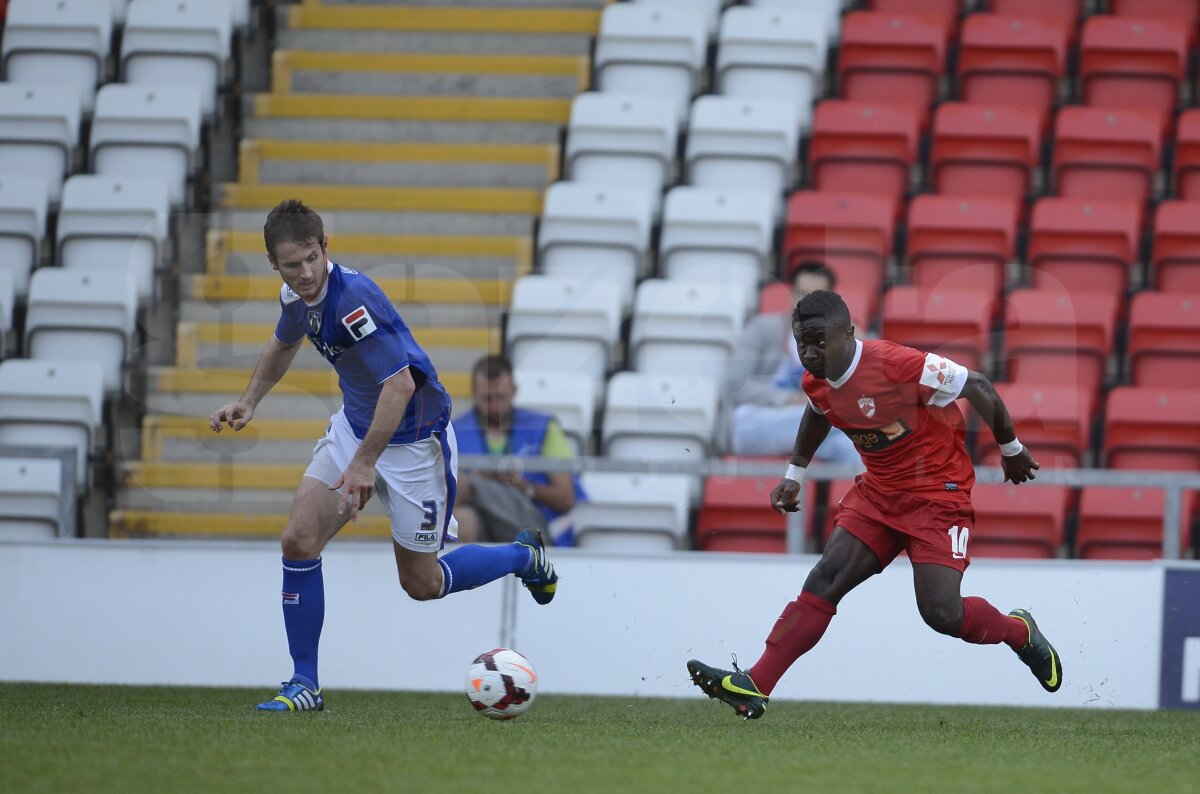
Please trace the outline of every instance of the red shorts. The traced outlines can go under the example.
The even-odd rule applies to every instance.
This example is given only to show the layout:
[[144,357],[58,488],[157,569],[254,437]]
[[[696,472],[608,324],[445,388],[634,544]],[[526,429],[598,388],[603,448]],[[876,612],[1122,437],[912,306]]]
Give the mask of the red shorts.
[[868,546],[884,568],[902,551],[906,551],[913,563],[933,563],[964,571],[969,564],[967,545],[975,514],[968,495],[952,500],[937,500],[917,495],[895,492],[883,493],[867,485],[860,476],[840,502],[836,525],[842,527]]

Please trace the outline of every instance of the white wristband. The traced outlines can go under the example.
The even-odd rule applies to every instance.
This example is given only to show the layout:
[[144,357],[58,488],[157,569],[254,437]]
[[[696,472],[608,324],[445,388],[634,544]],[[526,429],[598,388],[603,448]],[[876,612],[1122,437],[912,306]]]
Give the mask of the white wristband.
[[1014,438],[1013,441],[1000,445],[1000,451],[1004,457],[1012,457],[1018,455],[1023,451],[1024,447],[1018,439]]
[[806,469],[793,464],[789,464],[783,479],[789,479],[802,484],[806,473]]

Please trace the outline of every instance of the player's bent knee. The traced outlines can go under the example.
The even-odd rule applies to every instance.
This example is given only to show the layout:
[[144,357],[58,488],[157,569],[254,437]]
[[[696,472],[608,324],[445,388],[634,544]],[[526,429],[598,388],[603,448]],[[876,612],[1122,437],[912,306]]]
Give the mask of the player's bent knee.
[[960,633],[962,621],[962,612],[961,603],[937,602],[939,603],[919,603],[919,611],[926,624],[935,631],[941,634],[952,636],[956,636]]
[[441,594],[441,581],[428,577],[401,577],[400,581],[402,588],[409,597],[417,601],[425,601],[437,599]]
[[291,560],[305,560],[314,559],[319,556],[322,550],[318,541],[306,533],[300,532],[290,525],[281,534],[281,545],[284,558]]

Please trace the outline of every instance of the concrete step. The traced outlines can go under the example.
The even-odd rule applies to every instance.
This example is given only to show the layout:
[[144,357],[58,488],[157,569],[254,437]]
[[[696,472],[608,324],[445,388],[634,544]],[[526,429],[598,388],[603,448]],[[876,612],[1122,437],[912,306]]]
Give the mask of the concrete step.
[[[381,289],[396,303],[508,306],[510,300],[512,284],[506,281],[499,281],[441,278],[376,279]],[[184,277],[180,292],[183,298],[199,301],[246,301],[277,302],[282,283],[277,275],[266,275],[203,275]]]
[[[207,323],[180,323],[176,335],[176,367],[240,366],[244,366],[246,361],[256,362],[266,341],[273,335],[275,324]],[[431,329],[414,329],[414,335],[440,372],[468,371],[481,356],[499,351],[499,328],[453,328]],[[292,368],[325,370],[330,364],[310,345],[304,344],[292,364]]]
[[[267,513],[242,512],[238,513],[180,512],[145,510],[116,510],[109,513],[109,536],[117,538],[156,537],[271,539],[278,537],[287,522],[289,512]],[[390,524],[386,516],[366,515],[356,523],[348,523],[336,536],[334,542],[358,540],[386,540],[390,538]]]
[[327,5],[314,2],[282,9],[281,29],[316,29],[460,32],[465,33],[517,33],[547,35],[593,35],[599,30],[600,6],[593,0],[586,0],[583,8],[548,7],[536,0],[521,0],[511,3],[493,3],[488,0],[478,0],[469,3],[453,5],[439,2],[406,4],[349,4]]
[[[468,278],[509,280],[530,271],[532,264],[532,239],[522,236],[500,236],[343,234],[333,233],[330,237],[331,257],[374,277],[424,277],[446,273],[456,273]],[[212,274],[263,275],[268,266],[264,257],[262,232],[212,230],[206,236],[206,272]]]
[[314,444],[325,432],[330,416],[299,420],[270,419],[258,416],[241,431],[213,433],[209,427],[207,417],[152,414],[143,417],[141,431],[141,453],[143,461],[227,463],[235,460],[239,463],[291,463],[304,462],[310,457]]
[[553,0],[552,4],[543,0],[405,0],[401,3],[396,0],[306,0],[306,6],[389,6],[402,5],[410,7],[471,7],[484,8],[488,7],[503,8],[544,8],[549,5],[558,8],[578,8],[601,9],[612,0]]
[[278,95],[290,92],[332,94],[501,97],[572,97],[587,88],[589,81],[589,59],[582,55],[435,53],[413,53],[405,52],[371,53],[336,51],[277,50],[273,55],[272,91]]
[[321,214],[325,228],[332,240],[341,235],[377,234],[381,235],[480,236],[511,236],[530,237],[533,232],[534,213],[524,214],[426,210],[402,211],[385,208],[377,210],[339,210],[322,203],[325,194],[314,186],[261,186],[262,199],[274,198],[269,207],[220,211],[213,224],[214,228],[261,234],[264,221],[269,209],[284,198],[300,198]]
[[302,28],[279,30],[278,47],[289,50],[338,51],[361,53],[432,53],[453,54],[465,52],[494,55],[521,55],[530,54],[590,56],[592,34],[491,33],[387,30],[354,30]]
[[438,141],[442,143],[536,144],[556,144],[560,141],[563,122],[459,121],[404,119],[350,119],[333,118],[247,115],[244,121],[244,133],[250,137],[284,140],[336,140],[375,141],[393,143]]
[[283,183],[302,184],[428,185],[435,187],[509,187],[541,189],[558,178],[559,150],[556,145],[389,143],[346,141],[305,141],[266,139],[244,139],[240,145],[239,184]]
[[364,94],[321,95],[289,93],[261,93],[247,95],[248,115],[260,117],[311,118],[335,118],[353,120],[516,122],[564,125],[569,119],[571,99],[538,97],[386,96]]
[[[461,327],[480,328],[499,328],[502,307],[493,305],[402,303],[395,303],[397,310],[412,329]],[[186,300],[180,306],[180,321],[185,322],[216,323],[241,323],[250,324],[268,322],[278,318],[280,309],[278,301],[206,301]]]
[[341,210],[362,211],[452,213],[498,213],[531,216],[541,213],[543,193],[540,189],[472,187],[460,188],[412,187],[407,185],[367,186],[349,186],[334,184],[277,184],[231,183],[216,187],[219,205],[225,209],[239,210],[256,209],[268,211],[279,203],[280,195],[304,194],[306,203],[322,209],[322,214]]

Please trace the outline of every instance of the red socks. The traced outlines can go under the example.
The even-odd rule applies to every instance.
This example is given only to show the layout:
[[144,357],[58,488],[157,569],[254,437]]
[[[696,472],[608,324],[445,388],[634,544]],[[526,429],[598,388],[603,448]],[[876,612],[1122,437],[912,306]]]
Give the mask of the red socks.
[[1006,643],[1015,651],[1019,651],[1028,641],[1028,628],[1024,621],[1001,613],[985,599],[971,596],[963,598],[963,620],[958,636],[966,642],[976,644],[993,644]]
[[766,641],[766,649],[756,664],[746,671],[763,694],[769,695],[788,668],[802,655],[813,648],[821,638],[837,610],[833,604],[805,590],[795,601],[787,604]]

